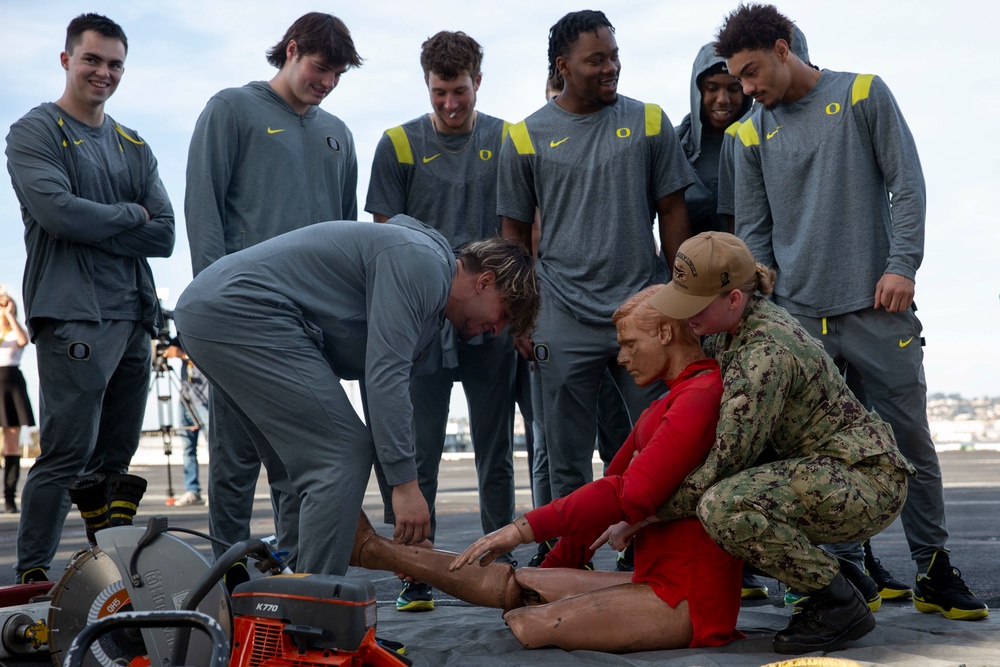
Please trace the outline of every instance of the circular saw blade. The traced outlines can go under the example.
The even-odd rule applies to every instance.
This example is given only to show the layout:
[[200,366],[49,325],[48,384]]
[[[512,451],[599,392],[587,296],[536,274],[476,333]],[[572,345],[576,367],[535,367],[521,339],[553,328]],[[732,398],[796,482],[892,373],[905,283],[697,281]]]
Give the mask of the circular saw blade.
[[[62,667],[64,655],[74,639],[87,625],[110,615],[124,611],[132,611],[132,605],[118,568],[111,558],[98,547],[76,553],[60,579],[51,590],[52,599],[48,619],[50,631],[49,645],[55,667]],[[141,633],[138,629],[130,628],[110,632],[94,642],[84,658],[83,667],[109,667],[125,665],[144,667],[150,664]]]

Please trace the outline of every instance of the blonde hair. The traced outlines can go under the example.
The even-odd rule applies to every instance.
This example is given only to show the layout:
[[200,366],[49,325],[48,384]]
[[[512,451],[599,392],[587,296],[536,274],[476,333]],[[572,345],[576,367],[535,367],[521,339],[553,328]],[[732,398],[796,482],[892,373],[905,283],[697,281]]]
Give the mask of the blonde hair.
[[634,316],[636,327],[650,334],[655,334],[664,323],[672,329],[675,339],[691,344],[700,345],[699,339],[684,321],[669,317],[648,304],[648,300],[667,285],[658,284],[647,287],[626,299],[612,315],[612,322],[617,326],[618,322],[630,316]]
[[533,330],[540,306],[540,296],[535,269],[535,261],[522,243],[516,240],[494,237],[462,245],[459,251],[459,260],[473,273],[494,272],[497,290],[509,310],[511,333],[516,336],[528,334]]
[[749,294],[756,292],[766,296],[772,294],[776,277],[776,270],[772,268],[767,267],[759,262],[755,262],[755,272],[753,276],[737,288],[742,292]]

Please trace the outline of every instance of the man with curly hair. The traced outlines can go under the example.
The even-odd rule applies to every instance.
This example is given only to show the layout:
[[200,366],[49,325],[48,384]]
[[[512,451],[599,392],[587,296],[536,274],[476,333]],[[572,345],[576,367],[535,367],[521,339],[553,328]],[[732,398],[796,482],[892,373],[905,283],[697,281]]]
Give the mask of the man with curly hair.
[[716,52],[727,60],[728,69],[759,104],[752,116],[738,128],[736,147],[735,227],[757,260],[778,270],[773,300],[793,314],[810,334],[819,339],[840,368],[854,373],[870,406],[891,426],[901,452],[916,469],[901,516],[912,558],[919,568],[912,598],[920,612],[938,612],[951,619],[978,619],[988,616],[988,608],[969,590],[948,557],[941,471],[927,423],[921,328],[913,301],[915,275],[923,256],[926,199],[924,180],[915,143],[897,104],[885,83],[878,76],[814,69],[791,52],[792,22],[771,5],[743,5],[729,15],[716,40]]
[[[441,31],[423,42],[420,60],[433,111],[385,131],[375,151],[366,206],[378,223],[398,214],[409,214],[442,233],[457,254],[465,243],[498,236],[501,221],[496,212],[497,170],[501,145],[507,137],[508,123],[476,110],[477,93],[482,81],[483,47],[464,32]],[[482,528],[486,534],[510,522],[514,514],[513,421],[517,356],[508,330],[464,341],[456,341],[451,328],[446,326],[422,372],[411,381],[419,484],[431,511],[431,541],[435,530],[434,506],[440,460],[443,451],[453,382],[461,381],[469,406],[469,417],[477,470]],[[419,582],[406,582],[396,604],[399,611],[422,611],[434,609],[431,588]],[[385,518],[392,523],[391,510]]]

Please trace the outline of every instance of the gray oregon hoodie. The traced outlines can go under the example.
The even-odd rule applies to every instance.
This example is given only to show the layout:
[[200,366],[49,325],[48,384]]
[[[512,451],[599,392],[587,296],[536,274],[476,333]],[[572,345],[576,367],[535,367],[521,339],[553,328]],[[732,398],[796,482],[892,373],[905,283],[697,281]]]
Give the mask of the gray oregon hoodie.
[[[685,199],[688,206],[693,234],[708,231],[728,231],[728,222],[722,214],[732,215],[732,145],[723,150],[722,144],[731,143],[733,136],[721,135],[719,141],[711,143],[711,150],[720,152],[702,157],[703,150],[709,150],[703,144],[704,124],[701,115],[701,93],[697,83],[700,75],[719,63],[725,63],[725,59],[715,54],[712,42],[700,48],[692,69],[690,96],[691,111],[675,129],[686,156],[696,172],[696,183],[685,191]],[[792,51],[804,62],[810,63],[806,37],[797,26],[793,25]],[[746,97],[737,124],[749,118],[753,102],[752,98]],[[725,182],[721,188],[724,204],[720,202],[720,180]]]

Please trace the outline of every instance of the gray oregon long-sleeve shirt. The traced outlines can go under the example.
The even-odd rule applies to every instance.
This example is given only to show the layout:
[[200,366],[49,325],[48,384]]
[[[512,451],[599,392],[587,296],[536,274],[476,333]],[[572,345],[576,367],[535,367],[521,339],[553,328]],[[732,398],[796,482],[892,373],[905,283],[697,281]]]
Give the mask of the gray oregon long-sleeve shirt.
[[[126,165],[126,176],[118,185],[122,201],[95,201],[82,197],[77,152],[88,137],[80,135],[77,126],[63,119],[64,112],[54,103],[45,103],[31,110],[10,128],[6,152],[12,183],[21,206],[27,254],[23,284],[25,317],[33,336],[38,318],[100,322],[103,316],[93,273],[95,251],[133,259],[143,325],[152,332],[159,324],[160,312],[152,272],[145,258],[170,256],[174,242],[174,215],[168,196],[158,175],[157,162],[146,142],[135,132],[106,116],[104,121],[114,126]],[[143,207],[150,213],[148,222]]]
[[365,380],[370,413],[383,416],[370,424],[377,454],[391,486],[416,478],[409,384],[412,371],[444,324],[444,313],[457,267],[450,245],[439,233],[410,217],[400,215],[381,225],[350,221],[325,222],[298,229],[218,260],[198,275],[181,296],[173,313],[179,334],[219,342],[238,341],[245,346],[280,346],[283,341],[301,341],[304,333],[322,347],[338,377]]
[[824,70],[817,83],[799,100],[770,109],[760,108],[739,128],[736,156],[736,231],[759,262],[779,270],[773,299],[793,313],[810,317],[834,316],[873,307],[876,283],[887,272],[914,279],[923,255],[926,198],[925,184],[914,140],[889,89],[877,76]]
[[211,98],[195,125],[188,156],[185,201],[186,222],[194,275],[219,258],[291,230],[326,220],[357,220],[357,160],[352,134],[339,118],[313,105],[301,116],[265,82],[259,81],[238,88],[224,89]]

